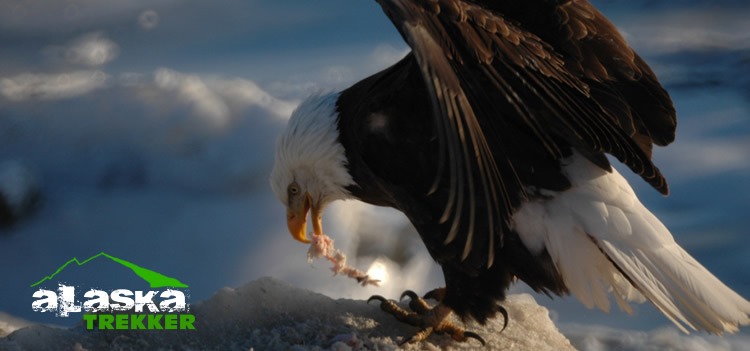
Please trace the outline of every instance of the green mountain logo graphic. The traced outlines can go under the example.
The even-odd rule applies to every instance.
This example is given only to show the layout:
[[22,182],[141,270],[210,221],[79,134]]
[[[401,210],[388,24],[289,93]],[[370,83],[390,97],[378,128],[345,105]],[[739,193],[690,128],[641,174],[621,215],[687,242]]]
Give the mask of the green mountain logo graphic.
[[107,257],[113,261],[131,269],[134,273],[149,283],[151,288],[175,287],[185,288],[189,286],[174,278],[169,277],[148,269],[139,266],[129,262],[107,254],[102,252],[81,262],[75,257],[67,262],[59,268],[58,268],[56,272],[49,276],[47,276],[29,287],[33,287],[45,281],[50,279],[62,271],[67,266],[72,263],[76,263],[79,267],[92,260],[101,256]]

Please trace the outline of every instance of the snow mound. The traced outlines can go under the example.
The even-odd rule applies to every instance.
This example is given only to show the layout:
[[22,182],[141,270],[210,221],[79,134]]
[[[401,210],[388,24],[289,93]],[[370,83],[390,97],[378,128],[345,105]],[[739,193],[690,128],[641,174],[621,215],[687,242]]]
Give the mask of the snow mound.
[[4,337],[16,330],[29,326],[34,325],[34,323],[21,318],[15,317],[3,312],[0,312],[0,337]]
[[[298,288],[271,278],[262,278],[238,288],[223,288],[207,300],[192,304],[191,311],[196,317],[195,330],[87,331],[82,323],[71,329],[60,329],[38,326],[19,329],[5,338],[0,338],[0,349],[20,350],[43,349],[116,349],[120,350],[173,348],[188,349],[255,350],[396,350],[400,341],[416,332],[416,328],[404,325],[381,310],[376,302],[369,304],[362,300],[332,299],[326,296]],[[502,317],[494,319],[483,327],[470,322],[466,327],[485,338],[488,350],[574,350],[570,343],[555,327],[546,308],[539,306],[530,294],[509,296],[503,305],[507,309],[510,319],[507,329],[501,333],[503,324]],[[453,350],[479,349],[478,342],[457,343],[447,336],[432,335],[424,342],[404,347],[405,350],[435,350],[449,348]]]

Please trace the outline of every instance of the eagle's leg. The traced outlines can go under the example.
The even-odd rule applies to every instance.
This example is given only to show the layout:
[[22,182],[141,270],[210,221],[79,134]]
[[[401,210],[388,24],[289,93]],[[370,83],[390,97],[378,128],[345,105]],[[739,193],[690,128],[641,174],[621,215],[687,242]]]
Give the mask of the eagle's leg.
[[[415,334],[411,337],[404,340],[401,344],[419,342],[424,340],[433,332],[440,334],[449,334],[455,341],[466,342],[470,337],[477,340],[485,346],[485,342],[480,336],[475,333],[466,331],[450,322],[449,317],[452,312],[451,308],[441,303],[434,307],[430,307],[425,301],[412,291],[407,291],[402,294],[401,298],[408,295],[411,299],[409,305],[412,312],[403,309],[395,303],[377,295],[371,297],[368,301],[377,300],[381,302],[381,309],[386,312],[392,315],[401,322],[420,328],[420,331]],[[445,291],[442,289],[437,289],[427,293],[426,297],[435,296],[439,301],[442,294],[434,295],[437,292]]]

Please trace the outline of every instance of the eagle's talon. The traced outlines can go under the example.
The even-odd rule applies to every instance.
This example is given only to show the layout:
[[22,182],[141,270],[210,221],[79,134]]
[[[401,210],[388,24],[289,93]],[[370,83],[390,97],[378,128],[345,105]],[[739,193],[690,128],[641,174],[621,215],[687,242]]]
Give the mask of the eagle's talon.
[[373,295],[368,299],[368,303],[373,300],[377,300],[381,302],[380,309],[393,316],[398,320],[404,323],[414,326],[421,327],[422,325],[420,317],[416,313],[407,311],[402,308],[392,301],[388,300],[381,296],[377,295]]
[[466,341],[468,338],[472,338],[478,341],[483,345],[481,346],[486,346],[486,342],[485,341],[482,337],[477,334],[473,332],[465,331],[463,334],[465,338],[466,339],[461,341]]
[[502,306],[501,305],[497,305],[497,311],[501,313],[503,315],[504,319],[504,323],[503,327],[500,332],[502,333],[504,331],[508,324],[509,320],[509,316],[507,310]]
[[466,342],[470,338],[474,339],[478,341],[484,346],[486,344],[483,338],[474,332],[466,331],[447,320],[438,326],[435,330],[436,333],[441,334],[446,334],[450,336],[455,340],[461,342]]
[[[392,315],[398,320],[404,323],[420,328],[419,331],[410,337],[403,340],[399,345],[404,345],[408,343],[414,343],[423,341],[433,333],[446,334],[450,336],[455,340],[461,342],[466,342],[470,338],[479,341],[483,346],[486,344],[483,338],[477,334],[472,332],[468,332],[450,322],[449,317],[452,309],[440,303],[434,308],[431,307],[413,291],[408,290],[401,293],[400,300],[407,296],[410,298],[409,305],[411,312],[405,310],[392,301],[388,300],[381,296],[377,295],[370,297],[368,303],[374,299],[381,301],[381,309],[386,312]],[[426,294],[425,299],[434,296],[441,300],[444,295],[444,289],[436,289]],[[498,309],[506,318],[507,325],[507,313],[503,307],[498,305]]]
[[442,301],[445,295],[445,288],[436,288],[426,293],[423,297],[425,299],[431,299],[440,302]]
[[401,301],[403,300],[405,296],[407,296],[411,298],[411,300],[415,300],[420,298],[419,297],[414,291],[410,290],[405,290],[401,295],[399,301]]
[[413,335],[409,338],[403,340],[398,346],[402,346],[408,343],[411,344],[423,341],[433,332],[434,328],[434,327],[430,326],[423,329]]
[[410,309],[416,313],[420,315],[424,315],[428,313],[432,308],[417,294],[410,290],[406,290],[408,291],[403,292],[400,298],[401,301],[406,296],[410,297],[409,305]]
[[368,304],[373,300],[377,300],[381,302],[381,304],[384,303],[389,302],[385,298],[379,295],[373,295],[367,300],[367,304]]

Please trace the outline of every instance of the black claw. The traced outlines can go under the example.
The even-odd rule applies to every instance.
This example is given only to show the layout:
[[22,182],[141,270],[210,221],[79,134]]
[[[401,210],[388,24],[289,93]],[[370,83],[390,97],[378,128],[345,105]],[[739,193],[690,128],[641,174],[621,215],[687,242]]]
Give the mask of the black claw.
[[413,337],[409,338],[404,338],[404,340],[399,343],[399,347],[401,347],[408,343],[412,341]]
[[410,297],[411,300],[415,300],[419,299],[419,297],[415,292],[410,290],[405,290],[400,297],[399,301],[404,300],[402,299],[406,296]]
[[502,329],[501,328],[501,333],[504,331],[508,324],[509,320],[508,314],[506,309],[503,306],[497,305],[497,310],[503,315],[504,319],[504,325]]
[[372,300],[378,300],[382,303],[380,304],[387,302],[387,299],[379,295],[372,295],[367,301],[368,305]]
[[444,296],[444,289],[442,288],[438,288],[430,291],[426,293],[423,297],[425,299],[432,299],[437,301],[441,301],[443,296]]
[[466,331],[465,333],[464,331],[464,336],[468,338],[472,338],[478,341],[483,345],[481,346],[486,346],[486,342],[485,341],[482,337],[477,334],[472,332]]
[[417,340],[417,334],[415,334],[408,338],[404,338],[399,344],[399,347],[403,346],[406,344],[410,343],[414,343],[419,340]]

